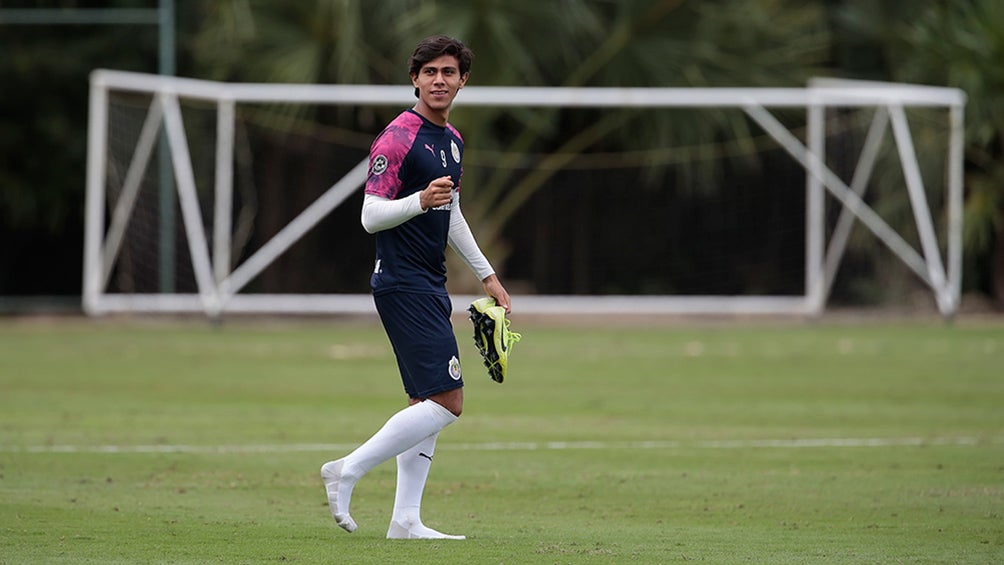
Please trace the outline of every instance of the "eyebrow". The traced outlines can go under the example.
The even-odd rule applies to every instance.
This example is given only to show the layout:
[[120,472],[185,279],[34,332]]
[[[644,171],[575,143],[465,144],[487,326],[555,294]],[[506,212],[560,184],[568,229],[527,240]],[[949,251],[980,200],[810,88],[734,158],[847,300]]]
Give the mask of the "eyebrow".
[[432,70],[434,71],[438,69],[447,70],[453,70],[457,71],[459,70],[457,66],[450,65],[446,65],[442,67],[438,67],[431,65],[424,65],[420,70],[420,72],[428,70]]

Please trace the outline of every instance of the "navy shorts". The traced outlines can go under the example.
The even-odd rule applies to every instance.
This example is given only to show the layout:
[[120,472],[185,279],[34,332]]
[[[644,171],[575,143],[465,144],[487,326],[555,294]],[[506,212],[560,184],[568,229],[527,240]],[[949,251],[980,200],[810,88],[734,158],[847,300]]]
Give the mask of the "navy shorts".
[[448,296],[400,292],[389,292],[374,296],[374,301],[381,320],[395,353],[404,388],[410,398],[426,398],[432,395],[462,387],[463,385],[457,344],[451,321],[452,305]]

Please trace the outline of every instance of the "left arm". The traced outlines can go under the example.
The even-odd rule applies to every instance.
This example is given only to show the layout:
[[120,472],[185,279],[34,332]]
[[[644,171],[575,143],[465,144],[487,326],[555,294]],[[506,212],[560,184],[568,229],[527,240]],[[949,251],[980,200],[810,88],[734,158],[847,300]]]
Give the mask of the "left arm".
[[489,296],[493,297],[498,305],[504,307],[507,313],[511,312],[510,297],[498,278],[493,268],[478,246],[468,224],[461,211],[458,191],[451,213],[448,241],[451,246],[474,273],[482,283],[485,291]]

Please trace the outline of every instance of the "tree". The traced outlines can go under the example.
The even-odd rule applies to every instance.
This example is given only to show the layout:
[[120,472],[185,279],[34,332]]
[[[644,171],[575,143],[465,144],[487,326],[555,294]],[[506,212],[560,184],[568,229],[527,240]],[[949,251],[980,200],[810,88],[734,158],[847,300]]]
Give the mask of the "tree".
[[[697,2],[640,0],[611,3],[580,0],[545,2],[492,0],[424,2],[402,1],[392,2],[321,2],[317,9],[263,2],[218,5],[211,10],[198,49],[212,78],[301,82],[401,82],[407,79],[397,61],[405,61],[411,46],[428,33],[441,32],[465,39],[477,53],[471,84],[546,86],[751,86],[801,85],[821,68],[829,53],[824,9],[818,3],[766,0]],[[714,154],[724,132],[748,153],[757,151],[751,140],[755,135],[740,112],[708,112],[699,118],[684,112],[641,113],[636,111],[570,112],[552,109],[495,109],[455,112],[455,120],[468,137],[479,140],[469,151],[465,182],[479,188],[464,206],[483,243],[497,260],[504,254],[503,230],[516,212],[547,185],[563,166],[589,152],[648,150],[652,184],[664,173],[664,158],[651,148],[694,154],[681,170],[693,187],[711,186],[707,178],[719,174],[709,156]]]
[[[966,186],[964,247],[967,260],[967,276],[975,274],[978,284],[995,296],[999,305],[1004,307],[1004,64],[1004,4],[996,0],[968,0],[956,2],[925,0],[912,2],[860,0],[849,0],[836,11],[844,33],[854,37],[856,54],[869,53],[870,70],[886,80],[957,87],[966,92],[968,99],[966,110]],[[887,199],[904,198],[902,192],[879,186]]]
[[[427,28],[437,23],[462,37],[471,37],[479,68],[491,68],[491,76],[476,75],[471,83],[538,86],[799,86],[820,70],[830,54],[826,13],[819,3],[756,0],[699,2],[635,0],[620,2],[441,2],[416,23]],[[493,153],[492,167],[476,171],[477,199],[469,209],[480,240],[495,248],[493,258],[504,255],[503,229],[518,210],[545,188],[562,168],[592,151],[625,152],[646,150],[650,186],[664,179],[666,153],[686,154],[693,158],[675,161],[683,182],[698,191],[716,186],[710,179],[720,175],[715,157],[723,137],[732,140],[748,156],[758,151],[752,139],[757,135],[740,111],[688,112],[616,110],[567,112],[553,109],[523,109],[463,114],[465,131],[473,131],[480,144],[467,154],[479,160]],[[572,250],[572,254],[588,262],[589,252]],[[590,245],[589,241],[571,239],[570,245]]]
[[[471,85],[589,86],[802,86],[811,75],[842,73],[834,64],[845,66],[847,74],[887,80],[921,80],[914,59],[926,57],[930,62],[927,81],[945,85],[946,77],[936,76],[948,57],[958,57],[937,44],[948,32],[940,12],[958,12],[963,20],[967,10],[932,1],[906,5],[898,2],[761,0],[656,0],[535,2],[523,0],[389,0],[378,2],[327,0],[307,4],[248,0],[207,5],[203,26],[193,50],[198,77],[245,81],[407,84],[404,65],[413,45],[426,34],[443,32],[466,40],[476,53]],[[749,168],[760,167],[761,135],[739,111],[690,112],[576,111],[531,108],[501,109],[468,108],[451,116],[467,137],[478,140],[468,150],[465,184],[478,187],[464,205],[481,242],[496,261],[506,256],[506,228],[531,198],[545,198],[560,169],[589,161],[596,152],[649,166],[640,181],[651,186],[674,184],[678,189],[726,200],[717,187],[724,139],[733,158]],[[340,109],[309,117],[322,127],[342,128],[344,132],[378,129],[390,116],[383,111]],[[877,191],[878,205],[900,213],[907,209],[902,190]],[[854,55],[877,49],[886,55],[864,65],[840,52],[850,44],[848,37],[860,43]],[[967,219],[981,209],[991,219],[999,197],[990,189],[984,205],[967,202]],[[983,53],[956,38],[950,42],[970,51],[976,69],[1000,52]],[[291,106],[266,119],[288,125],[305,117]],[[918,13],[930,14],[919,21],[926,34],[909,32],[905,17]],[[1000,141],[984,141],[987,168],[992,166]],[[282,161],[285,143],[276,143],[268,158]],[[988,240],[986,228],[969,233],[968,246],[981,238]],[[842,41],[834,51],[834,28]],[[571,250],[586,261],[588,252]]]
[[0,154],[5,155],[0,174],[0,295],[79,295],[82,258],[79,242],[82,233],[86,143],[88,72],[99,67],[155,72],[157,62],[156,37],[136,31],[150,26],[123,25],[18,25],[5,22],[0,24],[0,119]]

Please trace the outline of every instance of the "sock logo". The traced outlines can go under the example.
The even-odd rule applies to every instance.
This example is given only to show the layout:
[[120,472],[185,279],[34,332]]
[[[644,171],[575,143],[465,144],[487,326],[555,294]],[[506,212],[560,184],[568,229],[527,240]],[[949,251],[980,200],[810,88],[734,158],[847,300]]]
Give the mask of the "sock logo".
[[427,458],[430,462],[433,460],[433,456],[431,455],[426,454],[420,451],[418,455],[421,457]]

